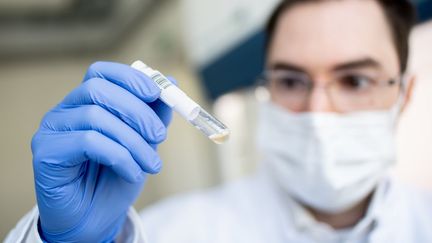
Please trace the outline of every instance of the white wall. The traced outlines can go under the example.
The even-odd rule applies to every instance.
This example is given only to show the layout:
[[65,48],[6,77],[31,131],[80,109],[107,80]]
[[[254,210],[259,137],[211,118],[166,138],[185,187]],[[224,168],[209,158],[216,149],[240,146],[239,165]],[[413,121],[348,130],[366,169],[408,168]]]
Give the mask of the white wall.
[[401,180],[419,185],[426,188],[432,189],[432,22],[429,22],[416,28],[413,33],[411,47],[412,54],[410,62],[410,71],[417,76],[417,83],[411,104],[401,121],[398,137],[399,153],[399,163],[396,169],[396,174]]
[[186,49],[188,56],[194,65],[200,67],[206,66],[212,61],[233,48],[244,40],[263,28],[267,20],[268,16],[280,0],[253,1],[249,0],[182,0],[182,11],[183,19],[186,30],[184,37]]

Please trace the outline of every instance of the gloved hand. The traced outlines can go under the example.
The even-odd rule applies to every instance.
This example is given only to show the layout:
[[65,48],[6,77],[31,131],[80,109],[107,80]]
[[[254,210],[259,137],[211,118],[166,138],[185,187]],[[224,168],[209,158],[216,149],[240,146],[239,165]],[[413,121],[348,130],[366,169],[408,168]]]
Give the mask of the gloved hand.
[[171,118],[171,109],[157,99],[160,94],[159,88],[145,75],[127,65],[103,62],[98,62],[90,66],[82,84],[65,97],[63,101],[46,114],[32,140],[33,164],[37,200],[40,216],[39,231],[43,239],[49,242],[106,242],[114,239],[123,225],[128,210],[139,194],[144,184],[147,173],[157,173],[161,168],[161,161],[156,151],[156,146],[166,138],[166,128]]

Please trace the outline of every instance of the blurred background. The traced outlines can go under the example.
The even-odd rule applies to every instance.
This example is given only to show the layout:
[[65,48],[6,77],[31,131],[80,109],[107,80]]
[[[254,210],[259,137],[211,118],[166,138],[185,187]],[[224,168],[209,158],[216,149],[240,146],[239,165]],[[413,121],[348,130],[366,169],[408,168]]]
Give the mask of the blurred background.
[[[44,114],[80,83],[89,64],[101,60],[130,63],[139,58],[164,73],[175,77],[184,91],[215,114],[232,129],[232,139],[224,146],[216,146],[182,119],[175,115],[167,140],[159,149],[164,162],[164,170],[157,176],[152,176],[135,206],[139,209],[170,195],[193,190],[200,190],[241,177],[253,171],[256,163],[253,132],[255,124],[256,106],[255,77],[260,73],[263,59],[263,26],[269,13],[279,0],[258,1],[244,0],[69,0],[1,0],[0,8],[0,239],[4,238],[8,232],[35,203],[30,145],[31,138]],[[432,22],[427,20],[432,17],[432,1],[418,0],[419,22],[412,36],[412,54],[409,69],[418,76],[418,82],[412,103],[402,119],[398,132],[399,162],[394,174],[402,180],[432,190]]]

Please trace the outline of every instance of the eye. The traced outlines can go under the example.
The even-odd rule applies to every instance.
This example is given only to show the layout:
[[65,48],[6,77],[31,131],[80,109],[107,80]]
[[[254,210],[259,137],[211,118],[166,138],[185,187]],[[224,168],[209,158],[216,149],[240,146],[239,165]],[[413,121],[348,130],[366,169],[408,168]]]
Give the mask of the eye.
[[277,87],[282,89],[289,90],[301,90],[307,88],[307,81],[306,81],[301,77],[299,75],[299,77],[292,75],[278,75],[273,79]]
[[366,76],[358,75],[348,75],[341,77],[338,81],[338,83],[341,89],[349,91],[363,91],[368,89],[375,85],[376,82],[373,79]]

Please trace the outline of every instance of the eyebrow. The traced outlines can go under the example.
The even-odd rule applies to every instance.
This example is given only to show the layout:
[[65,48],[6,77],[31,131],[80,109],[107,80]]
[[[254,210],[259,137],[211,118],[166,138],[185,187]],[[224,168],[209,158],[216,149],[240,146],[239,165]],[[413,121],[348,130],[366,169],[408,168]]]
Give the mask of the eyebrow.
[[340,71],[352,69],[367,68],[374,68],[379,69],[381,68],[381,64],[377,61],[371,58],[364,58],[362,59],[351,61],[337,65],[331,70],[336,71]]
[[[374,68],[379,69],[383,66],[377,61],[371,58],[363,58],[361,59],[346,62],[339,64],[332,68],[332,71],[341,71],[353,69],[366,68]],[[308,73],[305,68],[302,67],[297,65],[285,62],[277,62],[273,64],[271,64],[269,68],[273,70],[287,70],[305,73]]]
[[272,70],[287,70],[299,72],[307,73],[305,69],[299,66],[292,64],[284,62],[277,62],[273,64],[268,67]]

